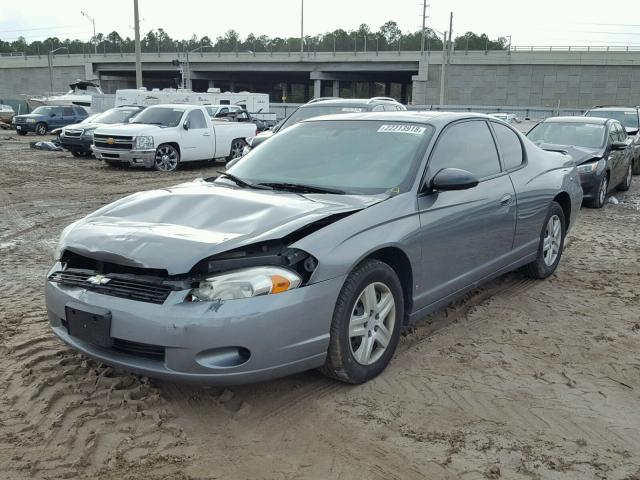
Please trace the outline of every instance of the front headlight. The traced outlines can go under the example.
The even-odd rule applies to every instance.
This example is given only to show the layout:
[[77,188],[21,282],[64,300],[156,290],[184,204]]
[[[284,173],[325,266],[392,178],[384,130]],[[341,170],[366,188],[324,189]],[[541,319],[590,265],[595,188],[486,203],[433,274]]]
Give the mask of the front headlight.
[[591,173],[596,172],[598,168],[599,162],[595,161],[596,162],[592,162],[584,164],[578,166],[577,169],[579,173]]
[[26,123],[35,123],[36,121],[35,119],[31,118],[27,118],[26,121]]
[[138,136],[137,138],[136,136],[136,141],[135,145],[137,150],[142,150],[153,149],[154,147],[154,141],[152,136]]
[[96,128],[86,129],[83,131],[82,136],[87,137],[89,137],[93,138],[93,135],[94,131],[97,127]]
[[239,299],[280,293],[297,288],[302,283],[302,279],[296,272],[280,267],[257,267],[239,270],[211,277],[199,283],[198,287],[192,290],[188,298],[192,301],[206,301]]

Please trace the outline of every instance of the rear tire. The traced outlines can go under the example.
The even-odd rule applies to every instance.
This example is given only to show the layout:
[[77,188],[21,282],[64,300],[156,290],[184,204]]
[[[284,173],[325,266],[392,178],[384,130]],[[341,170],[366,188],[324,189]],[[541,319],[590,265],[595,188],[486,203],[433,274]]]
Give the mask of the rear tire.
[[236,158],[239,158],[243,156],[243,152],[244,148],[247,144],[244,139],[234,139],[231,146],[230,155],[225,160],[230,161]]
[[83,152],[77,151],[71,151],[72,155],[77,158],[82,157],[84,156]]
[[621,184],[618,185],[617,188],[620,191],[627,191],[630,189],[632,181],[633,173],[633,168],[631,164],[630,164],[624,179]]
[[44,136],[47,132],[47,126],[45,123],[41,122],[37,124],[35,128],[35,133],[40,136]]
[[554,201],[551,204],[543,225],[536,259],[523,267],[524,274],[532,278],[539,279],[543,279],[553,274],[557,267],[563,252],[566,228],[566,222],[564,212],[561,206]]
[[377,260],[369,259],[359,264],[348,276],[338,296],[330,329],[330,341],[325,364],[321,369],[322,373],[340,381],[353,384],[364,383],[381,373],[389,363],[398,344],[401,325],[404,318],[404,308],[402,286],[395,271],[387,264]]

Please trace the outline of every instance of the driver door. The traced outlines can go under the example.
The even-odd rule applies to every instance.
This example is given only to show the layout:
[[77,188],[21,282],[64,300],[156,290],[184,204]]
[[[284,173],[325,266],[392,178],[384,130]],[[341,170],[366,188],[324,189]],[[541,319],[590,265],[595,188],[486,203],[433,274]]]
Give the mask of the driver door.
[[214,143],[213,129],[208,126],[203,112],[200,109],[189,112],[184,123],[188,124],[188,129],[182,129],[182,149],[181,156],[183,161],[196,160],[207,160],[212,158],[214,154],[213,141]]
[[454,123],[446,128],[439,137],[429,160],[424,180],[427,185],[442,168],[460,168],[472,173],[480,180],[477,186],[466,190],[450,191],[428,191],[418,197],[420,225],[419,238],[422,250],[421,280],[415,307],[422,308],[456,293],[508,265],[511,261],[516,221],[516,194],[509,175],[502,169],[493,135],[486,121],[480,119]]

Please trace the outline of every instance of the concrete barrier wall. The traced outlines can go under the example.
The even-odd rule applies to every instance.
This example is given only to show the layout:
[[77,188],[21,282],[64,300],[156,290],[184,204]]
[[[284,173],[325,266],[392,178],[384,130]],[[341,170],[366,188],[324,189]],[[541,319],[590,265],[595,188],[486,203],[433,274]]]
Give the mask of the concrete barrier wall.
[[[26,67],[0,68],[0,98],[5,97],[15,97],[20,95],[33,96],[42,95],[50,91],[50,82],[49,69],[46,67]],[[59,93],[68,91],[70,83],[76,80],[85,78],[85,68],[82,66],[58,66],[53,69],[53,91]]]

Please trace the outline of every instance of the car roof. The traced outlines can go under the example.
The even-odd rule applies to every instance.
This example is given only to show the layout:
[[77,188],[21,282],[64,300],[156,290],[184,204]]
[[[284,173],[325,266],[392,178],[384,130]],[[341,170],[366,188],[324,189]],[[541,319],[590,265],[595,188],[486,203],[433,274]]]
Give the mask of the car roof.
[[367,106],[381,104],[400,104],[397,101],[389,99],[382,99],[373,97],[375,98],[355,98],[349,99],[341,98],[318,100],[307,103],[301,106],[301,108],[320,105],[327,106]]
[[392,122],[425,123],[443,126],[457,120],[478,118],[499,121],[494,117],[479,113],[463,112],[427,111],[397,111],[393,112],[375,112],[349,113],[326,115],[304,120],[302,122],[309,122],[321,120],[337,120],[341,121],[356,120],[387,121]]
[[588,112],[601,110],[610,111],[631,111],[636,112],[639,108],[635,107],[613,106],[598,106],[592,108],[588,110]]
[[545,123],[572,123],[593,124],[605,125],[608,122],[615,121],[617,120],[601,117],[568,116],[561,116],[559,117],[551,117],[544,120]]

